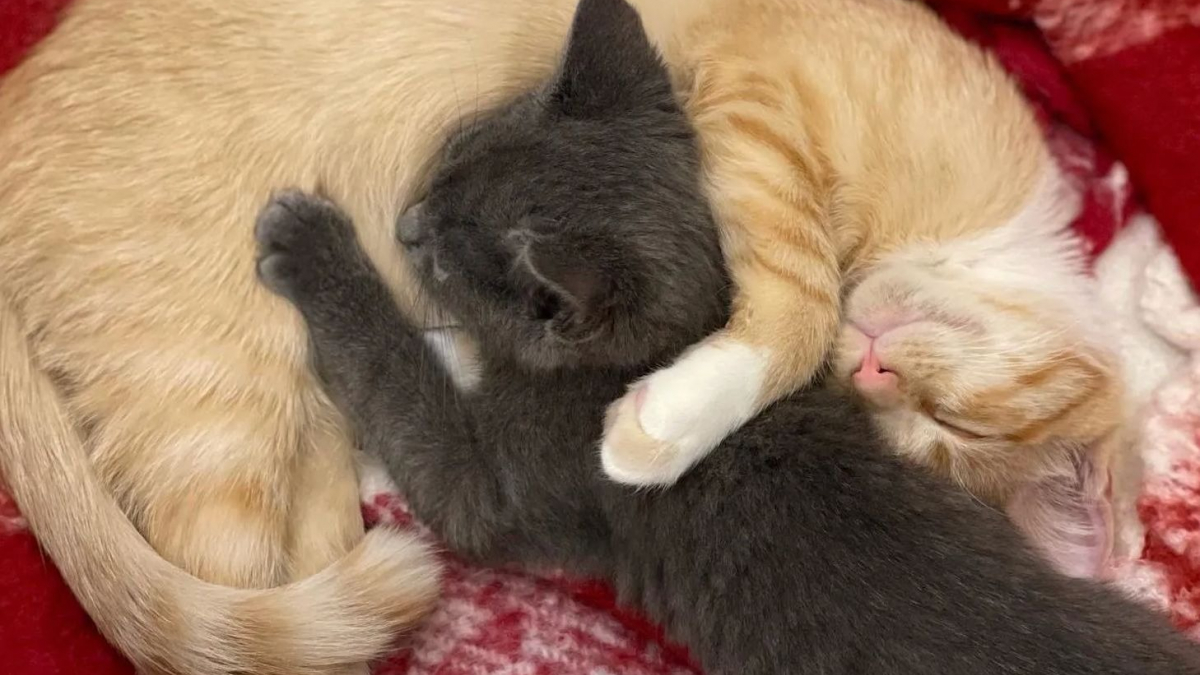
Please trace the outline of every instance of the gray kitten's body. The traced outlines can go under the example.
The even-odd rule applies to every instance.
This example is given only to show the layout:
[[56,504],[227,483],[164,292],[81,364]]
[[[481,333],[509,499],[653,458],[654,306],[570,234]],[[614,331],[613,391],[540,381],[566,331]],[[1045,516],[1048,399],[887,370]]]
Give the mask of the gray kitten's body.
[[[339,252],[304,272],[324,289],[290,288],[312,331],[315,357],[333,395],[353,419],[365,449],[383,458],[416,512],[455,551],[479,562],[562,567],[612,580],[622,601],[639,606],[689,647],[710,674],[869,673],[876,675],[1055,675],[1200,673],[1192,647],[1158,618],[1101,585],[1059,576],[1034,555],[1004,517],[890,454],[870,430],[869,418],[848,399],[821,389],[798,394],[770,408],[732,437],[669,491],[638,491],[611,483],[600,471],[594,445],[609,400],[643,372],[622,368],[573,367],[535,371],[505,355],[484,352],[480,388],[469,394],[459,392],[416,326],[406,323],[363,258],[355,256],[348,220],[299,221],[275,211],[262,221],[266,241],[306,236],[308,246]],[[329,233],[340,234],[342,241],[326,248]]]
[[621,0],[583,0],[560,76],[545,89],[497,113],[453,142],[423,206],[401,220],[400,235],[432,293],[482,342],[482,377],[477,390],[460,391],[414,325],[404,318],[356,242],[349,219],[329,202],[291,191],[273,201],[258,219],[259,272],[266,284],[295,303],[308,324],[317,371],[355,425],[364,449],[385,459],[418,515],[459,552],[482,561],[564,566],[612,579],[624,601],[639,605],[688,645],[710,673],[870,673],[874,675],[1047,675],[1200,673],[1193,649],[1161,619],[1103,587],[1057,575],[1033,555],[1005,518],[886,452],[862,411],[837,394],[815,389],[783,400],[733,435],[669,491],[637,492],[604,480],[596,451],[607,405],[634,379],[725,320],[728,290],[713,221],[701,194],[694,141],[634,13]]

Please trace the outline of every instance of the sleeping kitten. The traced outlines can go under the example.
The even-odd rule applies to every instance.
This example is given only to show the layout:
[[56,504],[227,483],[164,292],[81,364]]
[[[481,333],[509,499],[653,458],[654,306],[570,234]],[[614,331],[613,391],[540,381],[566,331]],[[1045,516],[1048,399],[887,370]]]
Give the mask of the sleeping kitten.
[[900,453],[963,485],[987,503],[1003,509],[1060,570],[1076,576],[1095,577],[1105,575],[1113,545],[1110,491],[1112,454],[1125,450],[1123,393],[1114,356],[1103,347],[1104,323],[1074,240],[1049,232],[1043,220],[1017,221],[980,237],[937,245],[910,245],[882,258],[861,282],[851,286],[845,305],[846,320],[835,355],[835,372],[866,401],[885,436]]
[[350,218],[329,201],[292,191],[273,199],[256,223],[261,280],[296,305],[309,327],[313,362],[331,394],[351,419],[366,450],[385,459],[417,514],[457,551],[476,560],[561,566],[611,579],[624,601],[638,604],[690,647],[709,673],[856,673],[920,675],[1198,674],[1197,651],[1154,614],[1099,586],[1055,574],[1034,557],[1004,518],[882,449],[863,412],[838,393],[814,389],[784,398],[735,433],[670,490],[638,491],[604,479],[594,447],[608,401],[638,376],[726,320],[728,293],[716,228],[699,182],[699,155],[667,76],[631,9],[619,0],[582,0],[559,75],[546,87],[488,116],[451,142],[424,202],[399,220],[398,237],[416,261],[422,283],[480,342],[482,371],[473,389],[460,391],[416,326],[405,319],[357,241]]
[[1124,413],[1119,375],[1107,350],[1070,225],[1077,208],[1018,90],[992,58],[953,33],[926,6],[899,0],[634,0],[653,42],[660,47],[700,138],[707,189],[722,227],[724,250],[737,289],[731,322],[670,365],[636,384],[614,408],[602,446],[605,470],[614,480],[635,485],[669,484],[764,406],[814,378],[844,325],[837,374],[871,403],[886,434],[904,455],[958,481],[982,500],[1009,511],[1056,563],[1078,575],[1097,574],[1108,552],[1107,452],[1118,445]]

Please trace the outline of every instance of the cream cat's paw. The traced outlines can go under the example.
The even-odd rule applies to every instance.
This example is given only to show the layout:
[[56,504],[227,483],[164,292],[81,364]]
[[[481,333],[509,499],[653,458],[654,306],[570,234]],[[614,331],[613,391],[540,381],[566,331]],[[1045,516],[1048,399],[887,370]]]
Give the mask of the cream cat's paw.
[[642,486],[669,485],[674,483],[729,435],[750,419],[757,411],[767,360],[761,352],[741,343],[730,341],[713,341],[701,345],[686,354],[670,367],[657,371],[633,386],[627,394],[609,408],[601,450],[602,467],[609,477],[619,483]]

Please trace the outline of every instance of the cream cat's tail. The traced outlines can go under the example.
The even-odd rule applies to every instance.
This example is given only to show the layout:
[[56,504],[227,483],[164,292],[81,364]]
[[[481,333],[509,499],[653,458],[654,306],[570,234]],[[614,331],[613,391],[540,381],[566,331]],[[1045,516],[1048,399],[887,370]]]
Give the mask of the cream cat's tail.
[[410,536],[377,528],[345,557],[313,577],[275,589],[243,590],[206,583],[165,561],[138,533],[93,470],[82,443],[51,380],[34,364],[16,312],[0,297],[0,472],[32,529],[102,633],[133,661],[139,672],[187,675],[327,675],[378,657],[392,644],[397,632],[409,628],[432,608],[438,592],[438,567],[428,548]]

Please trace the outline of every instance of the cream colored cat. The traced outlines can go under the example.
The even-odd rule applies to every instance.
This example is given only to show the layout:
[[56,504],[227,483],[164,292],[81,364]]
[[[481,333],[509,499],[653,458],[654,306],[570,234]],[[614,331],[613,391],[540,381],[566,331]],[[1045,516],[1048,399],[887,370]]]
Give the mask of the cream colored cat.
[[730,325],[636,386],[612,410],[602,449],[604,468],[617,481],[640,485],[671,483],[760,409],[813,379],[847,319],[839,370],[872,403],[885,431],[906,455],[960,481],[974,493],[1009,511],[1067,570],[1094,574],[1107,551],[1105,448],[1117,438],[1123,417],[1120,381],[1099,330],[1077,244],[1067,229],[1078,208],[1018,90],[992,58],[952,33],[928,8],[903,0],[635,0],[648,32],[664,54],[701,139],[711,198],[724,230],[726,254],[738,290]]
[[[256,283],[248,226],[271,189],[322,184],[362,225],[362,240],[398,286],[404,275],[393,250],[393,219],[414,194],[447,126],[546,77],[555,64],[575,0],[384,0],[366,3],[317,0],[76,0],[58,30],[0,84],[0,284],[7,299],[0,311],[0,469],[39,538],[100,629],[145,672],[303,675],[344,669],[376,655],[431,607],[436,595],[436,562],[408,536],[381,530],[364,540],[353,461],[343,423],[308,373],[305,335],[295,311]],[[267,588],[302,579],[277,591],[238,591],[220,587]]]

